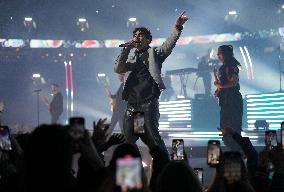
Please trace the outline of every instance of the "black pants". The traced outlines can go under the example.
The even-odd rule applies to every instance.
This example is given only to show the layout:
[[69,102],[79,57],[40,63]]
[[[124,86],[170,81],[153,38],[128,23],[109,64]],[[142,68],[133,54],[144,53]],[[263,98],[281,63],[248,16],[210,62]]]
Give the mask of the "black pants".
[[210,73],[206,74],[201,75],[203,76],[199,76],[202,78],[204,87],[205,95],[207,96],[211,95],[211,84],[212,78]]
[[168,152],[164,142],[159,134],[159,129],[158,131],[159,123],[159,116],[160,118],[159,109],[159,105],[158,100],[153,100],[142,104],[138,104],[132,105],[134,104],[128,104],[126,112],[124,118],[124,132],[127,142],[134,143],[139,139],[139,136],[138,136],[134,134],[134,129],[133,112],[137,111],[141,111],[144,112],[144,122],[145,126],[144,127],[145,131],[143,135],[140,136],[141,139],[144,143],[149,144],[153,146],[156,145],[160,146],[162,150],[166,152],[168,155]]
[[51,114],[51,124],[57,124],[55,123],[60,124],[61,122],[59,120],[61,114]]
[[[232,93],[227,93],[225,96],[221,97],[220,106],[220,127],[223,128],[232,128],[236,132],[241,135],[242,127],[243,106],[243,104],[242,95],[238,92],[234,92]],[[232,136],[226,136],[224,137],[223,138],[224,144],[230,147],[231,149],[235,151],[239,151],[240,147],[236,143],[231,137]]]
[[114,110],[113,114],[111,118],[110,129],[109,127],[108,133],[111,134],[112,134],[113,130],[114,130],[117,123],[118,123],[122,134],[123,132],[123,127],[124,117],[123,115],[125,111],[125,109],[121,109],[120,111],[118,110]]

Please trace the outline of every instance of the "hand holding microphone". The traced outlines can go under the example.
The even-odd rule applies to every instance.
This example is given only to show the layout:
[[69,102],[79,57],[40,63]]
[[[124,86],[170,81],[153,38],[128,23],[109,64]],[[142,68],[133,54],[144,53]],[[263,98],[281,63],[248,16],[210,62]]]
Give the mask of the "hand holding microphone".
[[132,40],[123,44],[120,44],[119,47],[132,48],[134,48],[136,43],[139,43],[136,41]]

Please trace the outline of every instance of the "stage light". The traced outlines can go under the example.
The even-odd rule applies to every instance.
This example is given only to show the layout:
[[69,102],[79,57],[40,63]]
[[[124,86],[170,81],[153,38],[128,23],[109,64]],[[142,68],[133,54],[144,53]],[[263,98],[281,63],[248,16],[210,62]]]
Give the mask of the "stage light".
[[284,8],[284,4],[280,7],[282,7],[283,10]]
[[130,22],[134,22],[138,19],[134,18],[136,17],[132,17],[128,19]]
[[133,17],[130,17],[127,21],[126,26],[127,24],[128,29],[130,27],[136,28],[134,27],[137,27],[139,23],[138,22],[137,18]]
[[100,73],[96,76],[101,77],[105,77],[107,75],[104,73]]
[[86,31],[88,28],[89,30],[89,25],[87,19],[83,17],[82,17],[78,19],[77,24],[77,26],[81,29],[79,30],[83,32]]
[[237,12],[234,10],[230,11],[229,10],[229,15],[237,15]]
[[109,83],[109,80],[106,74],[104,73],[98,73],[96,78],[98,83],[102,85],[105,85]]
[[33,20],[31,17],[25,17],[25,21],[30,22]]
[[37,27],[36,23],[33,19],[32,17],[25,17],[24,20],[24,25],[29,31],[30,33],[31,30],[36,28]]
[[40,78],[42,76],[40,74],[36,73],[37,74],[33,74],[32,77],[35,78]]
[[70,57],[73,57],[75,55],[72,53],[70,53]]
[[238,18],[238,14],[236,10],[231,10],[226,14],[224,19],[226,20],[224,21],[230,22],[228,23],[236,21]]
[[79,18],[78,21],[81,22],[86,22],[87,21],[86,18]]

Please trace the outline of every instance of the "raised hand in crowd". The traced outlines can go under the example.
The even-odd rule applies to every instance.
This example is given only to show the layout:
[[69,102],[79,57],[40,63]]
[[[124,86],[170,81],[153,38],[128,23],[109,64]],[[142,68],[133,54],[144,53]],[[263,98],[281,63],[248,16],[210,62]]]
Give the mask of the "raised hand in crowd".
[[90,136],[88,131],[86,130],[85,129],[83,138],[78,141],[79,146],[79,150],[83,156],[87,159],[90,165],[95,169],[104,167],[104,164],[99,155],[99,153],[93,142],[93,140]]
[[109,126],[110,125],[106,123],[107,118],[103,119],[99,119],[98,123],[97,124],[94,122],[93,132],[92,139],[99,153],[101,153],[109,149],[111,146],[123,143],[124,141],[125,143],[125,136],[122,134],[116,133],[112,135],[109,138],[108,132]]
[[108,150],[111,146],[120,144],[125,142],[126,140],[124,135],[119,133],[114,133],[114,135],[113,133],[104,145],[103,144],[102,150],[104,151]]
[[99,152],[102,152],[102,149],[106,142],[108,137],[107,132],[109,128],[109,124],[106,123],[107,119],[108,118],[103,118],[105,119],[99,119],[97,123],[94,120],[93,125],[93,130],[92,139],[95,145]]

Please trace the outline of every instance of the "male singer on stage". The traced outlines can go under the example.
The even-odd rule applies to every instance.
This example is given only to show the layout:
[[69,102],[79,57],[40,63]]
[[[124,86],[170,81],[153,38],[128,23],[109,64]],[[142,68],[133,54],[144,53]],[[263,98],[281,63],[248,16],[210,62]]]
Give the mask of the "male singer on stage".
[[59,86],[56,84],[51,84],[51,92],[53,96],[51,102],[50,102],[46,99],[45,98],[47,105],[48,103],[50,113],[51,115],[51,122],[52,124],[59,123],[59,118],[63,111],[63,97],[60,91],[59,90]]
[[128,102],[127,109],[124,118],[124,132],[127,142],[135,143],[139,138],[137,134],[134,134],[134,130],[133,126],[134,122],[133,117],[133,113],[137,111],[144,113],[144,134],[139,137],[145,142],[153,141],[152,145],[158,145],[167,153],[168,153],[164,142],[159,134],[158,128],[159,124],[159,105],[158,101],[161,91],[166,88],[162,80],[161,73],[162,64],[171,53],[177,42],[183,29],[183,25],[188,19],[183,12],[177,19],[171,34],[161,46],[157,47],[150,47],[149,45],[152,39],[151,33],[146,27],[134,28],[132,40],[122,45],[124,47],[117,59],[114,67],[116,73],[125,73],[125,80],[122,98]]

